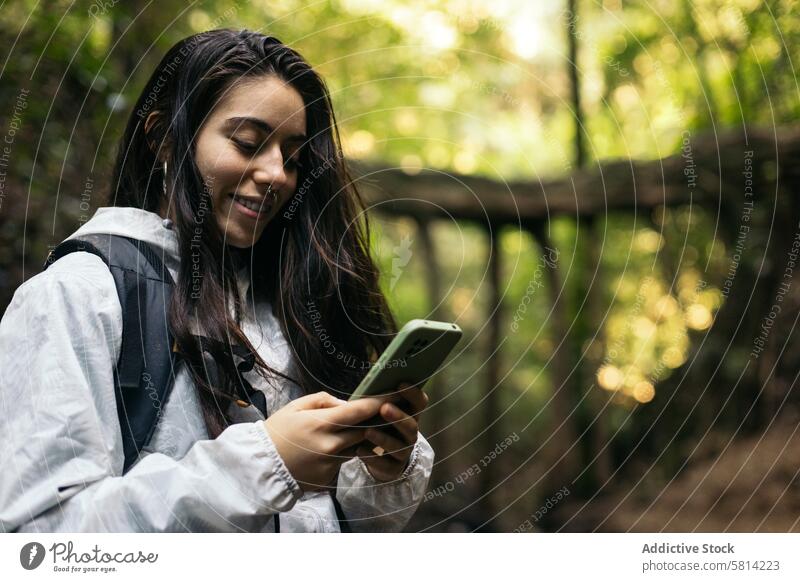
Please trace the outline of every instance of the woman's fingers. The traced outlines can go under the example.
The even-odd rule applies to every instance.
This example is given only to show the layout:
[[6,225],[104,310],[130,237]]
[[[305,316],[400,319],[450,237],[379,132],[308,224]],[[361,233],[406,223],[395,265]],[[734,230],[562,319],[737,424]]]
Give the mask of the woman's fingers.
[[385,403],[380,409],[381,416],[393,426],[401,435],[407,444],[413,444],[417,441],[418,425],[417,421],[414,417],[407,414],[397,406],[391,403]]
[[337,425],[333,428],[343,429],[353,427],[364,421],[369,419],[378,414],[380,407],[387,400],[379,398],[367,397],[351,401],[347,401],[340,405],[320,411],[320,415],[325,421]]
[[396,438],[378,429],[371,428],[367,430],[364,435],[365,439],[383,449],[384,453],[379,456],[389,455],[398,460],[406,460],[410,453],[410,449],[413,445]]
[[324,391],[320,391],[315,393],[304,396],[291,401],[289,405],[293,406],[296,410],[306,410],[328,408],[339,406],[346,403],[346,401],[339,399]]
[[427,407],[429,396],[421,389],[417,387],[413,387],[409,384],[401,384],[396,393],[409,404],[408,413],[418,419],[419,414]]
[[[338,451],[357,445],[365,440],[365,429],[361,428],[352,428],[350,429],[340,430],[330,436],[332,444],[334,442],[334,448]],[[342,454],[341,452],[336,454]]]
[[340,430],[325,435],[322,450],[323,454],[344,459],[356,456],[356,449],[365,442],[365,428],[352,428],[350,429]]

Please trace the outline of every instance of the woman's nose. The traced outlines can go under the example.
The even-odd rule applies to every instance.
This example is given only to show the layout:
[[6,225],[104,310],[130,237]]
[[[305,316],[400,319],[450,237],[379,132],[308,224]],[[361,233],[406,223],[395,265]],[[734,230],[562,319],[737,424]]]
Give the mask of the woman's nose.
[[255,182],[261,185],[272,185],[273,189],[278,189],[282,187],[286,184],[287,178],[284,158],[279,147],[272,147],[262,153],[254,163],[255,170],[253,176]]

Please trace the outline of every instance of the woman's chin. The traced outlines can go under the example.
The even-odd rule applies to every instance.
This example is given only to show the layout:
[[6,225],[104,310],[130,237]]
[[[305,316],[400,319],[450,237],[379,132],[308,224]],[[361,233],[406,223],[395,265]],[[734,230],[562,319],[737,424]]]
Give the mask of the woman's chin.
[[263,227],[258,228],[254,233],[252,224],[248,225],[241,225],[229,220],[226,224],[221,224],[220,227],[222,230],[225,244],[232,247],[243,249],[252,247],[259,239],[263,231]]
[[229,233],[225,240],[226,244],[231,247],[242,250],[248,249],[254,246],[258,239],[256,238],[254,239],[252,235],[248,236],[233,236]]

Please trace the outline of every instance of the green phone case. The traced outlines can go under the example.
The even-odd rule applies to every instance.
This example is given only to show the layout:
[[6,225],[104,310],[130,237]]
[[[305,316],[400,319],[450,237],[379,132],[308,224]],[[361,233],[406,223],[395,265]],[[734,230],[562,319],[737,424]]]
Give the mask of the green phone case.
[[394,392],[400,383],[407,383],[422,388],[428,380],[438,369],[451,351],[459,341],[463,333],[457,324],[415,319],[406,323],[370,370],[351,396],[349,400]]

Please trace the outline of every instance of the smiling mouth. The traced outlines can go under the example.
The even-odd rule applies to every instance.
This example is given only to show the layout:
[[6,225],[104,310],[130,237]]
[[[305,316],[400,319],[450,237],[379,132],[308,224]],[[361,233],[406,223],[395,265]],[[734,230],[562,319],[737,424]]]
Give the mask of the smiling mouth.
[[235,207],[243,214],[251,218],[257,218],[262,219],[268,216],[272,209],[272,204],[265,198],[259,201],[244,198],[239,196],[234,193],[229,193],[228,196],[232,198],[235,204]]

